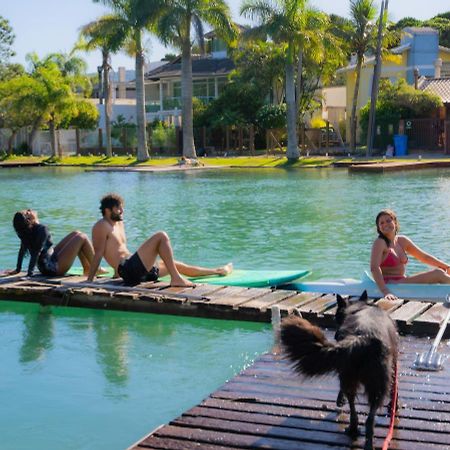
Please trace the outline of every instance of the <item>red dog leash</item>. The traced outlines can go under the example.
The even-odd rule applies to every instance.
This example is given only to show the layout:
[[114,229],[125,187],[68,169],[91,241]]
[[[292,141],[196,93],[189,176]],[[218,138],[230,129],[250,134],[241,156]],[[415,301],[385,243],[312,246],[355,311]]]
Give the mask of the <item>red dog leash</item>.
[[394,386],[392,391],[392,395],[390,413],[390,421],[389,430],[382,447],[382,450],[388,450],[390,442],[393,436],[395,418],[397,410],[398,390],[398,366],[396,362],[395,366],[394,381]]

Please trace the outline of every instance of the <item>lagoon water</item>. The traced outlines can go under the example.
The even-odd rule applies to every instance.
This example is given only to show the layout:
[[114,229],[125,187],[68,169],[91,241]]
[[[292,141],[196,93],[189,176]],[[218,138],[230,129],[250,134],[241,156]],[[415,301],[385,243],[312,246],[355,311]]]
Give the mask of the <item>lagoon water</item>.
[[[153,232],[164,228],[171,237],[176,257],[190,263],[216,265],[232,261],[238,268],[279,269],[307,268],[313,271],[311,278],[336,277],[359,277],[368,267],[371,244],[375,236],[374,217],[381,208],[390,207],[397,211],[403,231],[421,247],[450,262],[450,170],[416,171],[377,175],[349,174],[345,169],[265,170],[230,170],[156,174],[146,173],[90,172],[68,168],[31,168],[25,169],[0,169],[0,233],[1,237],[0,268],[15,267],[18,242],[10,223],[15,210],[31,207],[38,211],[42,222],[48,225],[56,242],[75,228],[90,234],[91,225],[99,218],[98,200],[105,192],[118,191],[125,197],[125,222],[131,251]],[[200,401],[258,355],[271,347],[270,325],[49,307],[0,301],[0,397],[3,406],[0,410],[0,448],[11,449],[123,449],[158,425],[169,420]],[[409,269],[412,273],[424,267],[412,260]]]

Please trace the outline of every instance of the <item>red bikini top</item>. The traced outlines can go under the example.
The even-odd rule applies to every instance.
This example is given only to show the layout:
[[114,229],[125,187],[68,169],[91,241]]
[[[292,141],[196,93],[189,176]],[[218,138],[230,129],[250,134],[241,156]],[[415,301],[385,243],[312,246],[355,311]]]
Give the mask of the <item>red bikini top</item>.
[[395,253],[393,248],[389,247],[387,256],[384,260],[380,265],[380,267],[395,267],[401,265],[406,265],[408,262],[408,258],[405,252],[403,252],[404,254],[404,258],[401,258]]

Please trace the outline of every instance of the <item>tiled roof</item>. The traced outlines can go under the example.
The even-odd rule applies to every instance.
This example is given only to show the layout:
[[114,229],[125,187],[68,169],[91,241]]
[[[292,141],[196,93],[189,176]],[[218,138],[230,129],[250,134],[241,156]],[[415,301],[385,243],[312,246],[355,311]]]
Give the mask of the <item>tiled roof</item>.
[[420,84],[419,89],[424,91],[431,92],[439,96],[443,102],[450,104],[450,78],[435,78],[431,79],[426,79]]
[[[208,75],[227,75],[235,68],[233,61],[229,58],[220,58],[220,59],[209,57],[192,57],[192,70],[193,76]],[[165,65],[154,70],[150,71],[145,74],[145,79],[155,81],[161,78],[181,77],[181,60],[177,59],[171,63]]]

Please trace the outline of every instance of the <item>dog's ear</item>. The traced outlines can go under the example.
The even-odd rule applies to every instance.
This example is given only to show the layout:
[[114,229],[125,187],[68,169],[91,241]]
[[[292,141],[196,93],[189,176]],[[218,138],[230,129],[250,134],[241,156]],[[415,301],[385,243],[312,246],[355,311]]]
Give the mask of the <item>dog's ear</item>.
[[347,307],[349,303],[348,304],[348,300],[343,298],[338,294],[335,296],[337,297],[337,301],[338,309],[343,309]]
[[368,298],[367,290],[363,290],[365,291],[361,294],[359,301],[362,301],[367,302]]

